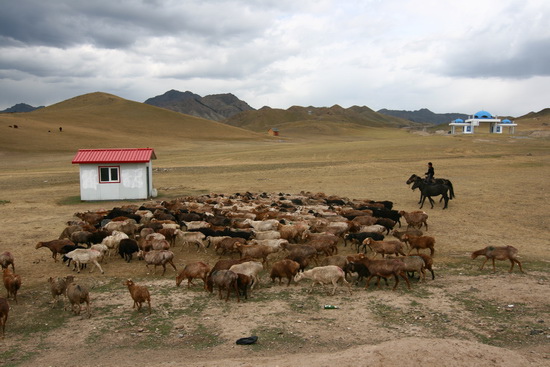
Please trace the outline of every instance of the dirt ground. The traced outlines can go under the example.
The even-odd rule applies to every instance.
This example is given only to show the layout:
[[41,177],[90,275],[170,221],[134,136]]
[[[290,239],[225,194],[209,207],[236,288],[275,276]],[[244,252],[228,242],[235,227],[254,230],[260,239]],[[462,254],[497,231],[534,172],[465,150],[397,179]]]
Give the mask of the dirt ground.
[[[0,366],[334,366],[400,366],[404,365],[451,366],[550,366],[550,276],[548,201],[549,158],[547,146],[531,155],[519,152],[486,155],[482,148],[466,153],[454,150],[438,157],[436,168],[445,166],[445,176],[453,180],[457,197],[444,212],[440,207],[424,209],[430,214],[428,234],[436,237],[435,280],[411,281],[411,291],[402,282],[394,293],[390,287],[364,289],[364,283],[354,285],[352,296],[340,287],[334,297],[318,286],[310,293],[309,281],[288,287],[272,283],[264,272],[259,290],[254,290],[248,300],[238,303],[232,298],[228,303],[203,291],[200,280],[189,289],[175,286],[175,270],[168,268],[164,277],[147,270],[142,262],[114,258],[104,264],[105,274],[82,272],[77,278],[91,288],[92,317],[74,316],[60,302],[52,306],[47,283],[48,277],[73,274],[66,266],[54,262],[48,249],[34,249],[37,242],[57,238],[75,212],[120,206],[119,202],[85,203],[71,199],[78,195],[78,176],[74,171],[57,173],[56,162],[23,170],[19,165],[29,162],[22,158],[2,163],[0,251],[10,250],[16,255],[16,271],[24,279],[18,304],[12,302],[4,340],[0,340]],[[417,210],[418,192],[413,193],[404,183],[410,173],[420,173],[425,164],[423,156],[367,162],[333,156],[324,146],[323,164],[282,164],[273,172],[260,164],[231,170],[220,169],[222,163],[211,167],[200,161],[183,169],[173,160],[159,161],[154,183],[165,200],[202,191],[231,194],[240,190],[297,193],[301,190],[318,191],[360,199],[393,200],[397,210]],[[481,259],[471,260],[468,254],[487,245],[512,245],[518,248],[526,274],[508,271],[509,263],[498,262],[495,274],[489,266],[480,272]],[[151,288],[153,312],[133,311],[131,298],[122,283],[128,277]],[[175,250],[177,267],[200,258],[212,264],[219,258],[209,249],[206,254],[179,248]],[[257,334],[258,343],[246,346],[236,345],[236,339]],[[350,248],[340,245],[341,253],[351,253]],[[325,304],[337,305],[339,309],[323,309]],[[266,147],[249,147],[249,151]]]

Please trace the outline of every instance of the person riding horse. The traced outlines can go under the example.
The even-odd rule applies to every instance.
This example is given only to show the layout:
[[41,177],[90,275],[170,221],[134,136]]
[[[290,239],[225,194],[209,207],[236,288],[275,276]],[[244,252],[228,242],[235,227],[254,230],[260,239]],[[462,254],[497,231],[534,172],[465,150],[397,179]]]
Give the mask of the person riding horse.
[[435,183],[434,176],[434,169],[431,161],[428,164],[428,170],[425,174],[425,182],[428,183]]

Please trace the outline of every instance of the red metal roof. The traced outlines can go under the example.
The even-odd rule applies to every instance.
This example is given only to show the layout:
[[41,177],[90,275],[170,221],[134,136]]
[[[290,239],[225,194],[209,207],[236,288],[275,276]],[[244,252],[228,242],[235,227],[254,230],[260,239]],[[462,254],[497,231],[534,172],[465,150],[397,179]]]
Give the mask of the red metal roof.
[[73,164],[83,164],[106,163],[143,163],[148,162],[152,159],[156,159],[156,156],[152,148],[139,148],[137,149],[80,149],[77,153],[72,161]]

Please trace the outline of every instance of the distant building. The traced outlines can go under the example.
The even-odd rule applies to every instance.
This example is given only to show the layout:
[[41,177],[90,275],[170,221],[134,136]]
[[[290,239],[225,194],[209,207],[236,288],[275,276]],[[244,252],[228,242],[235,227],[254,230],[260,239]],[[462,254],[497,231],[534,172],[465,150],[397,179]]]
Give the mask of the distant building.
[[508,132],[511,134],[515,134],[515,128],[517,124],[507,119],[502,120],[496,116],[494,116],[487,111],[481,110],[465,120],[461,119],[456,119],[449,124],[451,127],[451,134],[461,133],[466,134],[473,134],[476,127],[480,127],[484,123],[488,124],[489,133],[494,133],[501,134],[504,128],[508,128]]
[[278,128],[271,128],[268,132],[269,135],[274,136],[279,136],[279,132]]
[[142,148],[140,149],[80,149],[72,160],[72,164],[79,164],[80,170],[80,185],[81,201],[101,200],[146,199],[157,195],[153,188],[152,175],[152,160],[157,158],[152,148]]

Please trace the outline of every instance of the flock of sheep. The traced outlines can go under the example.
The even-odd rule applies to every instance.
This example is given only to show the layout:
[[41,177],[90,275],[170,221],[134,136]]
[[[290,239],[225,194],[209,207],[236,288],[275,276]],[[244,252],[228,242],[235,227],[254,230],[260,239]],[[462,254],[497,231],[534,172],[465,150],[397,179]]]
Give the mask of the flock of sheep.
[[[137,254],[138,262],[156,268],[162,266],[164,275],[168,264],[177,272],[176,285],[187,279],[187,287],[191,286],[194,279],[201,279],[206,290],[212,292],[216,288],[221,299],[225,291],[226,302],[233,292],[238,301],[259,285],[260,275],[268,273],[272,281],[286,279],[288,285],[293,281],[311,280],[312,286],[332,284],[332,295],[342,282],[352,294],[351,279],[356,284],[365,279],[365,289],[374,277],[379,288],[380,279],[395,278],[394,291],[402,278],[410,289],[409,277],[415,272],[424,281],[426,269],[430,271],[434,280],[433,261],[436,239],[421,232],[422,226],[428,231],[428,215],[421,211],[407,212],[394,210],[390,201],[357,200],[317,193],[303,192],[297,195],[283,194],[249,193],[229,195],[215,194],[181,198],[168,202],[150,202],[141,206],[131,205],[114,208],[108,211],[76,213],[78,220],[70,221],[57,240],[38,242],[36,248],[48,247],[56,263],[59,255],[76,273],[89,266],[91,272],[96,267],[104,274],[101,264],[105,258],[120,255],[125,261],[131,262]],[[81,313],[81,305],[86,304],[88,316],[91,315],[89,290],[72,276],[48,278],[54,303],[59,296],[66,296],[75,315]],[[10,251],[0,254],[4,285],[8,292],[8,298],[0,297],[0,325],[3,335],[10,307],[7,299],[12,298],[17,304],[17,292],[21,286],[21,277],[15,273],[15,261]],[[174,250],[178,247],[198,250],[220,258],[212,267],[205,261],[188,262],[179,273],[174,263]],[[490,247],[472,253],[472,258],[482,255],[488,260],[507,260],[521,268],[515,247]],[[145,302],[151,313],[151,297],[148,289],[128,279],[125,283],[138,311]],[[348,244],[356,250],[350,256],[338,255],[339,249]],[[415,248],[417,254],[409,255]]]

